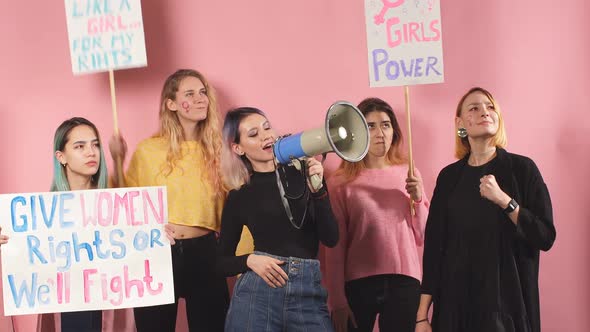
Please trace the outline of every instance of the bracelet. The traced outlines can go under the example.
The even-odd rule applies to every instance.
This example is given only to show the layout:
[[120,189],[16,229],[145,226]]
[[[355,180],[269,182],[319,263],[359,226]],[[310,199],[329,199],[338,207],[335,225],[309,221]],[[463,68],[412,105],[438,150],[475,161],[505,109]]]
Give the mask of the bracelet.
[[416,321],[416,324],[423,322],[428,322],[428,318],[426,318]]

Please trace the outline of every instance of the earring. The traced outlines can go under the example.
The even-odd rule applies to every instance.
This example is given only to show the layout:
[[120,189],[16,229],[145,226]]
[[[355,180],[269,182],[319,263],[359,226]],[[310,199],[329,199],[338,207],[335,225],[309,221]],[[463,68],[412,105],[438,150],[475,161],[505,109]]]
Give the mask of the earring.
[[461,138],[466,138],[467,136],[467,132],[465,128],[463,127],[461,127],[457,129],[457,135]]
[[68,163],[64,163],[61,165],[65,168],[67,164]]

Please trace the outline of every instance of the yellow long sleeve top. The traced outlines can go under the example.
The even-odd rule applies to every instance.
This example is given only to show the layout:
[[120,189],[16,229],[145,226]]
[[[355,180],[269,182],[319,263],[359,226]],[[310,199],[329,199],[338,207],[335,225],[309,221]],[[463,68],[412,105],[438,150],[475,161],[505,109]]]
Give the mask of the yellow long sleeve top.
[[168,150],[168,140],[161,137],[153,137],[141,141],[133,155],[128,168],[125,179],[127,187],[146,186],[166,186],[167,190],[168,216],[169,222],[175,224],[201,227],[215,231],[219,231],[223,201],[214,191],[206,176],[202,172],[206,171],[202,149],[198,142],[188,141],[181,143],[182,158],[176,161],[175,167],[170,174],[166,175],[166,158]]

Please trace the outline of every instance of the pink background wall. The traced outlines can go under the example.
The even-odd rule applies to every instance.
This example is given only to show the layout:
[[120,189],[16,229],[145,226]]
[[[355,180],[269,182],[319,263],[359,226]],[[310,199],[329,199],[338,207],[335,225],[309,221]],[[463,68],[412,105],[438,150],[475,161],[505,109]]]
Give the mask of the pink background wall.
[[[540,280],[543,331],[590,331],[590,285],[590,240],[590,206],[585,200],[590,164],[590,141],[584,136],[590,128],[587,108],[590,71],[589,2],[582,0],[565,1],[456,0],[443,2],[442,13],[445,83],[411,87],[415,158],[430,196],[439,170],[453,160],[453,111],[459,96],[475,84],[490,89],[502,105],[509,135],[509,150],[531,157],[539,166],[552,195],[555,221],[558,233],[556,244],[549,253],[542,254]],[[322,0],[278,1],[143,1],[143,10],[149,67],[116,72],[120,127],[132,150],[139,141],[156,130],[159,92],[165,77],[177,68],[188,67],[202,70],[216,87],[223,110],[235,105],[255,105],[266,111],[282,133],[320,126],[328,105],[342,98],[357,103],[366,96],[378,96],[391,102],[404,122],[402,88],[369,88],[364,25],[363,1]],[[106,73],[74,77],[71,73],[64,8],[61,1],[36,1],[34,13],[28,0],[3,3],[0,24],[0,92],[0,137],[3,165],[0,174],[0,193],[47,191],[51,177],[52,135],[60,121],[73,116],[84,116],[96,123],[105,139],[112,134],[108,77]],[[31,331],[32,317],[18,317],[25,331]],[[0,331],[6,331],[10,319],[0,315]],[[332,170],[337,162],[333,155],[327,163]]]

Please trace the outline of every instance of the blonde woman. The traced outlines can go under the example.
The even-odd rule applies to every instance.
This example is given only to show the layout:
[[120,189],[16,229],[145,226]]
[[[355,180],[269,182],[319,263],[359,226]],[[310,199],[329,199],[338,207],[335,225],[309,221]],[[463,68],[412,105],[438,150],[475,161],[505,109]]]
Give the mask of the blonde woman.
[[[535,163],[529,158],[505,151],[506,137],[503,119],[499,106],[489,91],[477,87],[469,90],[459,101],[455,115],[457,132],[455,150],[458,161],[444,168],[439,174],[433,196],[426,228],[423,264],[423,276],[420,305],[417,314],[416,332],[440,331],[444,332],[493,331],[541,332],[538,279],[540,250],[547,251],[552,247],[556,236],[549,192]],[[432,324],[427,317],[431,303],[434,307]]]
[[[139,143],[131,159],[125,178],[125,186],[167,186],[169,225],[166,230],[175,240],[172,250],[173,271],[176,302],[168,305],[134,308],[137,331],[175,331],[178,299],[184,297],[190,331],[222,331],[229,300],[226,279],[215,274],[216,254],[216,233],[220,227],[221,212],[225,196],[220,177],[221,134],[216,100],[212,88],[202,74],[194,70],[178,70],[167,78],[162,89],[159,115],[160,128],[156,135]],[[125,141],[120,137],[113,137],[110,144],[112,156],[125,159]]]

